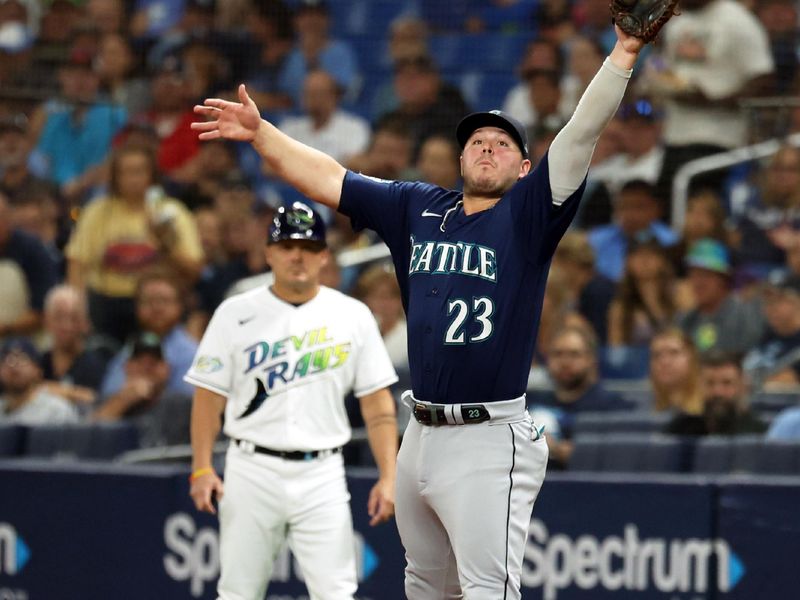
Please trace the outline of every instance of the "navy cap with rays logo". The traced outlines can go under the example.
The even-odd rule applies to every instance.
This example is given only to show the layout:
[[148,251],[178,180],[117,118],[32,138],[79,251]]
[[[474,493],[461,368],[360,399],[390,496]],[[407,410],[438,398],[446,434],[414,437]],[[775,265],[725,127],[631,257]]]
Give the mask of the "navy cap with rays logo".
[[317,242],[323,246],[326,246],[326,231],[324,222],[320,215],[308,205],[299,201],[295,201],[289,206],[283,206],[279,207],[270,225],[268,239],[268,243],[275,243],[285,240],[305,240]]

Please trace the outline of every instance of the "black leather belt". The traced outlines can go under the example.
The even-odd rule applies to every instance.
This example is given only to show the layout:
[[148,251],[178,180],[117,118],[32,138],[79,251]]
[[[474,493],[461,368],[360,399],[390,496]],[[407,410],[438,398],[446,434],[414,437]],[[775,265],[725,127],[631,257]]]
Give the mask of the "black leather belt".
[[234,439],[233,440],[240,449],[249,453],[257,453],[282,458],[287,460],[302,461],[325,457],[342,452],[342,447],[338,447],[330,449],[307,451],[293,451],[277,450],[264,447],[245,440]]
[[[413,408],[413,415],[417,422],[424,425],[435,426],[459,424],[453,413],[453,406],[440,404],[424,404],[415,402]],[[464,424],[474,424],[484,422],[489,420],[490,416],[489,412],[483,404],[461,404],[460,407],[460,416]]]

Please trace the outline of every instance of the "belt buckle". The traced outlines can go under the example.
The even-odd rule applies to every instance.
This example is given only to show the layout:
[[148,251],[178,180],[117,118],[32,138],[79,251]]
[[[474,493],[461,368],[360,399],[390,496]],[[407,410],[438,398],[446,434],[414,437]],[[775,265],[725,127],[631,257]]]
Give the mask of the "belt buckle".
[[249,441],[243,440],[239,440],[238,445],[239,449],[245,453],[251,455],[255,454],[255,443]]

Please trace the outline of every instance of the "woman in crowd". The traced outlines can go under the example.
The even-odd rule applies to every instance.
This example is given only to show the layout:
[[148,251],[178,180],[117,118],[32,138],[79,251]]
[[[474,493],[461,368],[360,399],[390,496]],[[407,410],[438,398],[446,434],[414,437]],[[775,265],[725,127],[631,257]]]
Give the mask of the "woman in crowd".
[[685,293],[681,292],[667,253],[655,239],[630,246],[626,258],[625,273],[609,308],[608,331],[608,342],[610,346],[646,347],[656,331],[672,322],[679,309],[686,308]]
[[158,184],[155,156],[146,146],[125,145],[114,152],[111,163],[110,196],[93,201],[81,212],[66,250],[68,283],[88,293],[90,319],[96,331],[123,342],[135,323],[133,298],[139,276],[147,269],[157,264],[167,264],[192,283],[199,274],[203,264],[203,256],[196,225],[191,214],[180,201],[164,196]]
[[654,411],[671,411],[693,415],[701,414],[703,407],[703,400],[699,373],[700,369],[698,352],[690,337],[676,326],[670,326],[661,330],[654,335],[650,344],[650,381],[654,395]]

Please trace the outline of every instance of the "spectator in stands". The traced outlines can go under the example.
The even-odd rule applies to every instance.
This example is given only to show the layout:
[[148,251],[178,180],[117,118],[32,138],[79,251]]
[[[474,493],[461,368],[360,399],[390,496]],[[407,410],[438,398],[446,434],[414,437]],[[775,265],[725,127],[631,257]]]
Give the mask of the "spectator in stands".
[[380,119],[394,117],[404,120],[411,133],[415,158],[424,138],[433,133],[439,133],[450,136],[458,123],[469,111],[468,107],[457,87],[443,81],[432,57],[426,54],[401,58],[394,65],[394,83],[395,93],[399,101],[398,107],[393,111],[384,115]]
[[74,288],[67,285],[58,285],[50,290],[45,300],[44,317],[45,328],[51,339],[51,347],[42,356],[41,365],[48,390],[80,406],[89,406],[95,402],[106,368],[109,356],[98,347],[90,347],[88,343],[90,328],[87,305],[84,295]]
[[798,407],[792,407],[785,409],[778,414],[774,419],[767,430],[766,437],[767,441],[800,441],[800,406]]
[[357,57],[355,52],[348,42],[330,38],[330,19],[328,3],[324,0],[299,0],[294,13],[294,24],[297,40],[286,59],[279,77],[279,87],[293,98],[295,105],[299,106],[302,101],[303,84],[308,73],[314,68],[320,68],[332,76],[342,91],[346,100],[353,101],[358,97],[361,82]]
[[764,433],[768,427],[749,409],[748,394],[748,381],[742,367],[740,358],[734,354],[722,352],[710,352],[701,358],[701,369],[700,374],[703,392],[703,411],[701,415],[678,415],[667,426],[667,433],[679,435],[730,435]]
[[168,382],[174,375],[164,355],[160,338],[156,333],[146,332],[137,336],[123,365],[123,378],[119,389],[107,399],[93,414],[94,419],[100,421],[116,421],[124,419],[133,422],[139,430],[140,444],[145,447],[174,443],[188,443],[190,405],[190,397],[180,394],[170,393]]
[[786,260],[786,252],[800,241],[800,148],[785,144],[771,158],[765,170],[758,175],[757,183],[741,201],[734,197],[731,203],[732,220],[735,226],[733,240],[739,262],[737,273],[742,282],[763,279],[773,270],[782,267]]
[[365,303],[371,310],[378,324],[381,335],[395,369],[408,372],[408,356],[406,322],[399,287],[391,265],[375,264],[362,273],[356,283],[353,294],[358,299]]
[[687,274],[687,268],[685,262],[685,257],[690,247],[696,242],[704,238],[711,238],[727,246],[731,236],[726,224],[727,216],[718,195],[708,189],[695,191],[688,198],[682,231],[678,242],[668,249],[670,254],[674,270],[679,278],[684,279]]
[[115,151],[111,161],[110,195],[93,202],[82,211],[65,252],[68,262],[68,280],[71,285],[88,292],[91,321],[96,331],[122,342],[135,325],[133,299],[138,279],[144,271],[156,264],[166,264],[173,268],[186,280],[195,281],[202,267],[202,251],[193,217],[180,202],[160,195],[157,181],[158,173],[154,155],[147,147],[126,145]]
[[800,384],[800,276],[777,272],[766,284],[762,295],[763,299],[762,309],[768,326],[760,343],[746,354],[743,364],[756,389],[762,386],[770,387]]
[[598,272],[615,281],[619,281],[623,275],[628,246],[634,241],[641,240],[654,239],[663,246],[669,246],[677,242],[677,236],[668,225],[659,220],[661,216],[661,207],[653,186],[642,180],[631,180],[622,186],[618,194],[614,197],[613,212],[614,222],[608,225],[595,227],[589,233],[589,241],[593,248],[597,257],[596,268]]
[[428,53],[428,39],[429,33],[427,24],[424,20],[411,14],[402,14],[393,20],[389,27],[388,55],[382,66],[391,67],[397,61],[403,58]]
[[669,411],[679,414],[697,415],[702,412],[703,398],[700,380],[699,354],[691,338],[677,326],[669,326],[656,333],[650,343],[650,369],[649,378],[654,397],[653,409],[657,412]]
[[[250,13],[247,23],[248,30],[256,45],[253,62],[245,67],[244,80],[251,96],[261,109],[266,112],[287,110],[293,106],[293,97],[281,89],[279,79],[287,57],[292,49],[294,35],[290,10],[282,0],[263,0],[250,4]],[[229,92],[227,96],[235,97],[235,92]]]
[[[221,193],[226,186],[226,180],[236,177],[241,178],[241,174],[238,168],[237,148],[228,141],[216,140],[209,143],[203,143],[196,156],[191,162],[191,168],[182,169],[182,181],[180,185],[173,181],[166,181],[167,192],[182,200],[187,207],[193,211],[200,207],[213,205],[217,196]],[[249,181],[242,181],[243,185],[249,185]]]
[[577,106],[578,101],[593,78],[600,68],[607,52],[595,38],[583,35],[576,35],[571,39],[568,49],[568,57],[566,63],[566,70],[560,82],[561,92],[561,100],[559,106],[560,112],[567,111],[567,117],[571,114]]
[[611,301],[615,293],[615,285],[613,281],[595,271],[595,253],[584,232],[568,231],[560,241],[552,261],[553,268],[563,273],[565,283],[570,289],[570,301],[591,325],[601,345],[606,345],[608,324],[608,312]]
[[54,203],[57,201],[57,190],[52,183],[33,174],[28,167],[28,161],[31,150],[27,117],[22,113],[17,113],[0,118],[0,192],[4,193],[12,205],[20,204],[35,199],[48,199]]
[[5,341],[0,350],[0,388],[4,391],[0,395],[0,423],[15,423],[25,425],[54,425],[74,423],[79,421],[78,411],[69,401],[50,392],[42,385],[42,375],[41,356],[31,342],[25,338],[12,338]]
[[423,141],[416,164],[416,168],[419,173],[419,180],[452,190],[461,188],[460,161],[461,151],[451,136],[445,136],[438,134],[433,134]]
[[192,173],[192,160],[196,158],[200,148],[200,143],[190,126],[193,119],[192,102],[194,97],[189,86],[189,74],[185,63],[178,54],[166,56],[156,67],[151,76],[151,89],[152,103],[148,111],[139,115],[137,119],[150,125],[158,136],[157,164],[161,173],[182,182],[191,177],[186,173]]
[[346,162],[351,156],[361,153],[367,148],[370,137],[370,126],[365,119],[340,108],[341,91],[333,77],[322,69],[309,70],[304,82],[302,99],[304,111],[302,116],[287,117],[279,123],[279,128],[289,136],[307,145],[326,153],[340,162]]
[[[203,329],[216,308],[227,296],[232,288],[238,281],[267,272],[264,249],[268,227],[273,211],[260,204],[251,205],[247,207],[239,207],[235,210],[222,211],[216,208],[214,215],[219,221],[222,248],[225,258],[216,263],[207,265],[196,285],[198,305],[192,315],[192,320],[200,320]],[[224,185],[232,185],[229,181]]]
[[677,281],[667,251],[653,239],[634,243],[628,249],[625,272],[609,309],[608,324],[608,344],[613,347],[644,348],[648,347],[655,333],[673,322],[679,310],[687,309],[687,301],[681,298],[681,287]]
[[562,328],[554,334],[547,357],[547,367],[553,387],[552,391],[544,392],[535,392],[530,396],[529,405],[536,410],[546,409],[553,412],[559,426],[560,438],[551,435],[547,437],[552,459],[558,464],[565,465],[568,461],[572,451],[572,431],[576,413],[621,410],[630,409],[630,404],[618,395],[607,391],[600,380],[598,368],[598,347],[597,338],[586,327],[573,327]]
[[759,343],[764,330],[764,321],[757,302],[745,299],[733,293],[731,288],[733,272],[727,247],[717,240],[706,238],[695,242],[690,248],[684,260],[688,269],[688,281],[694,297],[695,308],[679,316],[678,324],[690,336],[701,353],[714,349],[742,354]]
[[[503,104],[502,110],[512,115],[530,128],[535,126],[542,121],[536,111],[531,94],[532,93],[529,82],[533,74],[539,72],[548,72],[561,73],[563,69],[563,61],[558,45],[541,38],[530,42],[517,68],[520,83],[514,86],[507,94]],[[564,98],[564,106],[559,105],[559,113],[564,123],[572,115]]]
[[31,161],[36,174],[46,178],[58,185],[63,195],[74,204],[86,200],[92,189],[104,182],[107,174],[106,161],[114,137],[126,124],[129,116],[123,107],[112,105],[102,100],[99,95],[100,80],[93,66],[94,57],[76,46],[70,53],[66,62],[59,70],[61,97],[57,100],[50,100],[41,107],[34,119],[43,124]]
[[374,86],[369,84],[371,79],[367,79],[367,85],[364,91],[369,94],[371,98],[369,105],[370,116],[373,120],[378,116],[390,113],[398,108],[399,102],[393,81],[387,80],[383,76],[385,71],[394,71],[396,64],[413,57],[429,54],[428,38],[429,30],[427,23],[422,19],[412,14],[401,14],[390,23],[388,44],[380,66],[376,73],[380,78]]
[[403,180],[413,177],[412,169],[413,136],[405,120],[399,115],[383,117],[375,124],[369,146],[364,153],[353,156],[347,164],[347,168],[374,177],[390,180]]
[[138,65],[136,56],[130,40],[118,30],[113,30],[104,34],[100,39],[96,64],[96,70],[100,80],[102,90],[115,105],[124,107],[128,115],[136,115],[146,110],[150,103],[150,85],[145,79],[135,75],[136,69]]
[[38,331],[41,325],[42,313],[46,293],[57,281],[56,267],[44,244],[34,236],[12,226],[10,205],[5,195],[0,191],[0,339],[8,336],[34,333]]
[[[682,0],[681,5],[682,18],[670,20],[661,32],[663,67],[654,61],[642,75],[645,89],[654,96],[665,98],[664,140],[666,145],[664,165],[659,182],[659,196],[670,202],[672,182],[678,169],[689,161],[743,145],[747,142],[746,117],[737,104],[740,99],[759,95],[771,90],[770,81],[774,68],[766,31],[751,12],[742,4],[733,0]],[[694,179],[695,185],[711,187],[719,193],[726,172],[716,171]]]
[[615,118],[623,125],[618,128],[619,150],[601,163],[592,166],[589,177],[601,181],[612,195],[617,193],[626,182],[636,179],[642,180],[652,185],[656,184],[663,165],[664,148],[661,142],[661,112],[648,99],[634,98],[622,105]]
[[[185,307],[186,292],[184,288],[169,270],[154,270],[140,277],[136,291],[136,316],[139,333],[147,333],[154,334],[158,337],[164,360],[168,367],[169,375],[164,383],[166,391],[183,394],[191,398],[192,387],[183,381],[183,376],[188,370],[197,348],[197,342],[190,337],[182,323]],[[107,372],[101,385],[101,397],[108,398],[118,393],[125,384],[125,365],[133,354],[133,347],[128,343],[109,363]]]
[[579,33],[589,38],[598,40],[602,48],[603,56],[609,53],[613,47],[616,40],[613,25],[608,18],[608,6],[605,0],[578,0],[573,7],[573,18],[576,22],[576,27]]
[[[796,25],[798,21],[798,7],[790,0],[761,0],[756,3],[755,12],[766,31],[770,42],[770,48],[775,66],[775,94],[780,95],[791,94],[798,74],[798,63],[796,35]],[[775,131],[777,135],[783,132]]]
[[104,34],[124,32],[126,25],[126,8],[124,0],[89,0],[85,3],[87,21],[91,23],[99,29]]
[[542,303],[542,311],[531,370],[529,377],[529,383],[536,384],[547,380],[547,375],[543,371],[546,367],[549,350],[556,334],[566,327],[584,328],[591,331],[591,325],[576,309],[567,279],[567,274],[551,267]]

